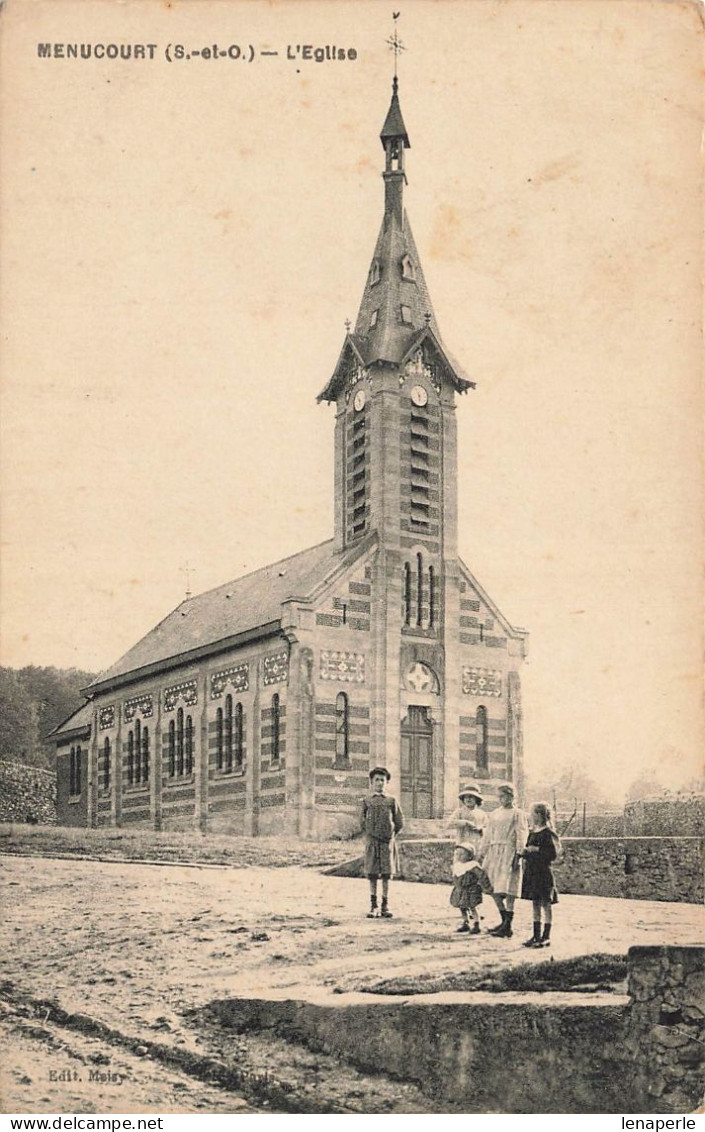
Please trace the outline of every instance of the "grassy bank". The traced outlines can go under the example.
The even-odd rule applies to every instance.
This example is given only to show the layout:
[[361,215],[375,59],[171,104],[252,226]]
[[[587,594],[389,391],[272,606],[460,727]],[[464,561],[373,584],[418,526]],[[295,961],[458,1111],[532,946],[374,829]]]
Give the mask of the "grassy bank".
[[417,975],[378,980],[345,987],[347,991],[352,989],[368,993],[409,995],[444,992],[485,991],[495,992],[510,991],[582,991],[586,992],[609,991],[625,993],[627,966],[626,956],[599,953],[562,960],[524,963],[489,973],[479,969],[435,975]]
[[347,860],[356,853],[356,842],[302,842],[292,838],[251,838],[209,834],[205,836],[197,831],[161,832],[144,829],[84,829],[16,824],[0,824],[0,852],[23,855],[44,856],[71,856],[79,858],[123,859],[209,865],[224,865],[234,868],[253,866],[279,867],[298,866],[321,868]]

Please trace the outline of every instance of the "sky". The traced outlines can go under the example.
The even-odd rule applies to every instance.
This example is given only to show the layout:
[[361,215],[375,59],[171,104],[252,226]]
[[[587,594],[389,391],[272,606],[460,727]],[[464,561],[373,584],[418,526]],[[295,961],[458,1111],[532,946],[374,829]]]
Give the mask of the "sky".
[[[188,587],[199,593],[333,535],[333,409],[314,400],[333,372],[348,319],[355,320],[383,209],[381,128],[390,99],[392,7],[381,0],[76,3],[11,0],[3,18],[3,321],[1,663],[105,669],[179,603]],[[573,761],[614,794],[651,766],[672,786],[700,772],[702,753],[702,405],[700,400],[699,23],[696,5],[625,0],[411,0],[398,4],[400,101],[410,138],[406,203],[444,342],[478,387],[458,402],[460,554],[509,620],[532,634],[523,679],[526,761],[530,772]],[[38,58],[37,42],[156,44],[153,60]],[[306,44],[355,50],[356,57],[317,63],[296,52]],[[239,46],[245,58],[207,59],[193,49]],[[181,43],[192,59],[164,56]]]

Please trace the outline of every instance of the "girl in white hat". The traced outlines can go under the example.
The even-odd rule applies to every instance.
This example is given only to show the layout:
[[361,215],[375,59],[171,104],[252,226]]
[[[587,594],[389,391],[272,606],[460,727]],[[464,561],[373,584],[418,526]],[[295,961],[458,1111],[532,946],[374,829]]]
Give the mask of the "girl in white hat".
[[472,783],[462,788],[459,793],[460,807],[448,818],[448,824],[451,828],[454,838],[456,848],[461,847],[473,850],[474,855],[478,857],[482,855],[483,840],[488,818],[481,808],[483,801],[482,793],[476,784]]

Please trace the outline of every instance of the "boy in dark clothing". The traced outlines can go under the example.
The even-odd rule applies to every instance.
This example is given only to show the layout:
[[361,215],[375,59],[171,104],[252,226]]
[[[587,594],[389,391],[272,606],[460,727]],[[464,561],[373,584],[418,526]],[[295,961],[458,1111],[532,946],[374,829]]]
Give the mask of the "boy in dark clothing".
[[[388,906],[388,887],[396,860],[395,836],[403,827],[403,815],[400,807],[394,798],[385,794],[385,788],[392,775],[383,767],[374,767],[369,774],[372,793],[363,799],[361,809],[361,828],[365,835],[365,849],[364,868],[370,884],[370,898],[371,904],[368,918],[372,918],[379,914],[386,919],[392,916]],[[380,876],[382,880],[382,897],[381,914],[377,910],[377,883]]]

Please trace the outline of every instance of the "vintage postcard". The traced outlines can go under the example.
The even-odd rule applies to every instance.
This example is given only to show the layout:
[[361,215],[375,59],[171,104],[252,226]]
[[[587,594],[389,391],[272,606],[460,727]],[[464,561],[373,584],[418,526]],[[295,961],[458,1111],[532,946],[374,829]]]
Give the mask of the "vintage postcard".
[[282,0],[6,0],[0,14],[2,120],[2,657],[0,777],[6,977],[0,992],[4,1113],[123,1115],[229,1114],[692,1113],[702,1094],[702,761],[701,6],[660,0]]

